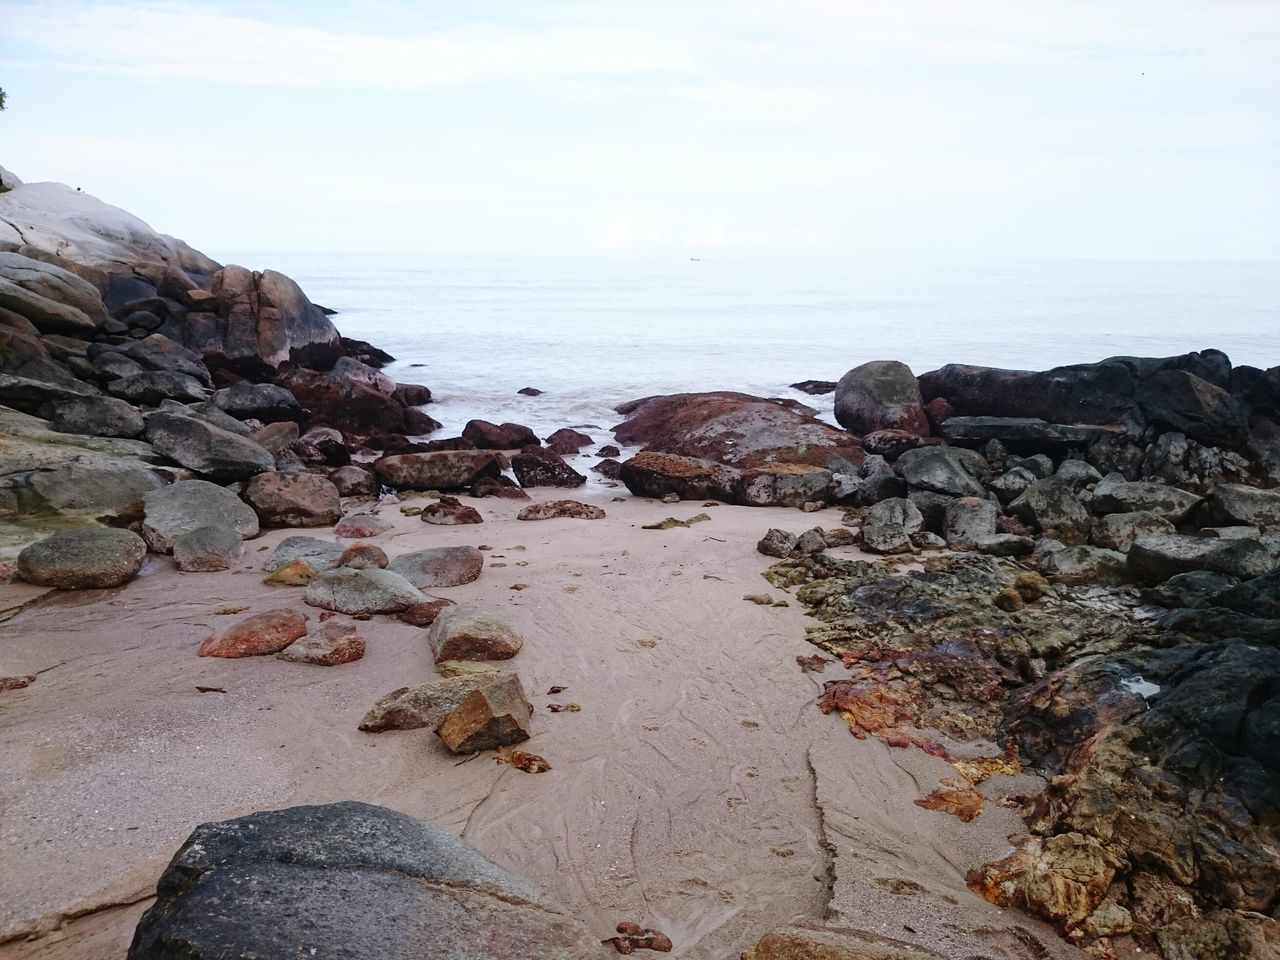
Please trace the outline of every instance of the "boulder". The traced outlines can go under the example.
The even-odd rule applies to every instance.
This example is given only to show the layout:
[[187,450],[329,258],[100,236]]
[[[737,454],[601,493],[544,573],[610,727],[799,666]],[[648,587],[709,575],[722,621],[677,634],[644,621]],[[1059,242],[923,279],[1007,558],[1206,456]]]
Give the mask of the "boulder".
[[173,540],[172,549],[175,568],[183,572],[210,572],[230,569],[243,555],[243,543],[240,533],[226,526],[212,525],[197,528],[179,535]]
[[146,437],[156,451],[189,469],[214,479],[227,480],[243,479],[275,468],[275,458],[265,449],[248,439],[221,429],[195,417],[158,412],[146,416]]
[[681,499],[714,499],[730,503],[736,502],[741,473],[737,469],[707,460],[656,452],[643,451],[621,465],[619,477],[633,495],[660,498],[675,492]]
[[952,416],[940,428],[940,433],[950,443],[982,444],[997,439],[1011,449],[1040,451],[1046,448],[1073,446],[1083,446],[1100,436],[1124,435],[1121,427],[1101,425],[1051,423],[1038,418],[1028,417]]
[[270,654],[279,652],[307,633],[307,616],[294,610],[282,608],[253,615],[238,622],[222,633],[210,635],[201,644],[197,655],[204,657],[237,658]]
[[1078,491],[1083,489],[1102,480],[1103,476],[1097,469],[1084,460],[1069,458],[1062,461],[1053,475],[1064,481],[1069,483]]
[[420,518],[425,522],[437,525],[460,525],[481,523],[483,519],[479,512],[473,507],[463,504],[454,497],[442,496],[439,500],[423,508]]
[[299,560],[305,561],[316,572],[335,568],[344,552],[343,546],[335,542],[308,536],[296,535],[285,538],[269,556],[263,566],[264,572],[270,573]]
[[608,480],[617,480],[621,479],[622,464],[614,458],[606,458],[591,467],[591,471],[596,473]]
[[471,607],[453,606],[441,611],[430,628],[428,642],[435,662],[450,660],[504,660],[515,656],[522,648],[522,640],[508,624],[498,616]]
[[[1188,608],[1210,606],[1231,606],[1220,596],[1239,584],[1236,578],[1209,571],[1198,570],[1175,575],[1151,588],[1143,589],[1142,596],[1145,601],[1171,608]],[[1268,580],[1273,575],[1248,582],[1259,583]]]
[[277,659],[323,666],[334,666],[362,659],[367,644],[353,623],[331,619],[319,624],[317,629],[301,637],[277,654]]
[[374,464],[374,472],[380,481],[397,489],[448,491],[465,489],[482,477],[498,477],[501,473],[501,464],[494,453],[459,450],[395,455],[382,458]]
[[0,308],[23,317],[42,333],[91,334],[97,326],[107,321],[106,311],[96,287],[61,267],[12,252],[0,252]]
[[1034,481],[1021,495],[1009,505],[1010,512],[1048,537],[1069,545],[1085,544],[1088,540],[1092,518],[1081,502],[1072,484],[1056,477]]
[[1176,524],[1181,522],[1202,502],[1202,498],[1194,494],[1163,484],[1145,481],[1125,481],[1120,474],[1113,473],[1106,476],[1095,486],[1090,506],[1093,512],[1100,514],[1128,512],[1144,512],[1153,513]]
[[397,619],[412,626],[423,628],[431,626],[442,610],[449,606],[455,605],[453,601],[444,598],[440,598],[408,608],[397,615]]
[[309,413],[308,426],[324,425],[353,435],[366,436],[391,433],[403,435],[416,435],[429,432],[439,425],[420,411],[403,403],[395,394],[393,383],[391,392],[385,392],[370,378],[383,376],[376,371],[359,364],[360,369],[349,366],[339,366],[324,372],[302,368],[290,369],[276,377],[277,385],[287,389]]
[[98,395],[97,389],[89,384],[67,377],[61,382],[52,382],[0,373],[0,404],[27,413],[38,414],[59,403]]
[[358,541],[347,546],[338,557],[336,566],[357,569],[375,568],[384,569],[389,565],[389,559],[386,553],[381,548],[374,544]]
[[475,419],[468,422],[460,435],[477,449],[486,450],[518,450],[527,446],[540,444],[538,438],[531,429],[523,425],[508,422],[498,425],[482,420]]
[[534,886],[486,860],[454,835],[398,812],[352,801],[255,813],[239,819],[200,825],[177,853],[157,885],[157,899],[139,921],[128,960],[158,960],[179,956],[192,960],[232,957],[285,958],[319,950],[321,956],[378,960],[528,960],[604,960],[605,953],[595,936]]
[[1039,566],[1042,573],[1052,581],[1075,585],[1090,584],[1117,585],[1128,581],[1130,576],[1125,554],[1117,551],[1086,545],[1075,545],[1048,552],[1043,557]]
[[771,400],[733,392],[717,392],[651,397],[624,403],[616,409],[628,419],[613,429],[619,445],[644,447],[646,451],[666,453],[739,467],[763,466],[774,463],[802,463],[826,468],[828,455],[837,453],[855,466],[862,461],[863,453],[849,433],[817,420],[812,409],[793,401]]
[[382,613],[397,613],[417,603],[425,602],[427,598],[411,583],[393,570],[373,568],[358,569],[338,568],[318,573],[307,585],[304,600],[309,605],[352,615]]
[[477,548],[467,546],[432,548],[400,555],[392,560],[388,569],[403,577],[419,589],[456,586],[472,582],[478,578],[483,568],[484,556]]
[[528,446],[511,458],[511,467],[520,485],[525,488],[546,486],[567,488],[579,486],[586,482],[586,477],[572,468],[556,452],[538,447]]
[[144,419],[133,406],[119,398],[100,396],[87,396],[65,399],[54,404],[50,428],[57,432],[95,436],[137,438],[143,434],[145,427]]
[[394,387],[393,395],[401,402],[407,406],[420,406],[432,402],[432,391],[427,387],[422,385],[401,383],[397,382]]
[[789,558],[797,548],[798,542],[797,535],[778,528],[771,528],[757,544],[757,551],[763,555],[784,559]]
[[502,681],[482,685],[462,698],[457,707],[446,716],[436,728],[436,732],[448,750],[457,754],[467,754],[515,744],[530,738],[528,723],[532,709],[515,674],[505,674]]
[[286,462],[294,465],[292,472],[296,472],[302,469],[303,464],[293,451],[293,446],[300,436],[297,424],[290,421],[278,421],[265,425],[260,429],[252,431],[249,435],[249,439],[265,449],[276,458],[277,467]]
[[995,503],[985,499],[973,497],[963,497],[949,501],[944,509],[943,536],[948,546],[954,549],[973,549],[979,539],[996,535],[997,508]]
[[983,456],[975,451],[954,447],[925,447],[903,452],[895,464],[897,471],[911,487],[954,496],[981,497],[986,493],[982,481],[990,475],[990,468]]
[[582,519],[588,520],[603,519],[606,515],[604,510],[599,507],[572,500],[555,500],[531,504],[521,509],[517,515],[517,519],[529,521],[559,518]]
[[346,539],[363,539],[375,537],[394,528],[391,522],[373,513],[356,513],[344,517],[335,525],[334,532],[336,536]]
[[989,487],[997,496],[1002,503],[1009,503],[1026,491],[1037,478],[1030,470],[1021,466],[1017,466],[1008,470],[990,482]]
[[350,464],[350,453],[340,432],[330,427],[311,427],[293,445],[293,451],[304,463],[312,465],[323,465],[339,467]]
[[318,475],[306,473],[294,475],[269,472],[256,475],[246,484],[243,497],[253,508],[263,526],[303,527],[328,526],[341,518],[341,502],[337,488],[328,480]]
[[229,415],[242,420],[252,418],[268,423],[284,421],[301,422],[305,417],[297,400],[291,392],[282,387],[271,384],[241,381],[215,393],[212,399],[214,404]]
[[106,387],[110,394],[133,404],[154,406],[166,399],[188,402],[202,401],[207,392],[197,379],[187,374],[158,370],[146,370],[139,373],[119,377],[110,381]]
[[973,547],[977,552],[992,556],[1012,557],[1029,555],[1035,550],[1035,541],[1029,537],[1006,533],[996,533],[980,537],[975,540]]
[[1183,535],[1167,535],[1140,538],[1133,543],[1128,554],[1129,569],[1135,578],[1147,582],[1158,583],[1178,574],[1204,570],[1244,580],[1266,575],[1280,568],[1280,538],[1233,539],[1202,538]]
[[154,333],[140,340],[119,345],[114,348],[129,358],[139,363],[145,368],[190,376],[204,387],[212,386],[211,375],[198,354],[186,349],[163,334]]
[[1244,443],[1248,433],[1248,405],[1222,388],[1186,370],[1163,370],[1146,379],[1136,391],[1135,398],[1147,420],[1158,427],[1179,432],[1205,445],[1235,448]]
[[434,729],[472,692],[494,684],[501,685],[519,681],[514,674],[500,671],[487,672],[461,675],[410,687],[399,688],[384,696],[365,714],[359,725],[359,729],[366,732],[379,732],[387,730]]
[[562,456],[566,456],[578,453],[581,448],[589,445],[593,442],[591,437],[579,431],[566,427],[555,431],[545,439],[549,449]]
[[130,530],[98,527],[60,531],[25,547],[18,555],[16,565],[18,575],[24,582],[66,590],[101,589],[119,586],[131,580],[140,570],[147,551],[143,540]]
[[171,553],[177,536],[208,526],[221,526],[233,530],[246,539],[256,537],[259,532],[259,522],[255,512],[230,490],[204,480],[188,480],[175,483],[147,493],[143,496],[144,517],[141,532],[148,546],[157,553]]
[[1091,532],[1091,542],[1096,546],[1123,553],[1127,553],[1134,541],[1143,537],[1166,535],[1176,533],[1174,523],[1157,513],[1146,511],[1114,513],[1095,519]]
[[1251,525],[1269,531],[1280,527],[1280,491],[1259,489],[1240,484],[1222,484],[1211,489],[1206,496],[1205,509],[1211,522],[1220,525]]
[[863,544],[867,551],[883,554],[909,552],[912,546],[910,537],[923,528],[924,520],[918,508],[909,500],[902,498],[893,498],[880,502],[869,508],[864,518],[862,530]]
[[371,496],[377,492],[378,485],[373,475],[363,468],[353,465],[349,465],[338,468],[327,475],[342,497]]
[[882,456],[893,462],[905,451],[926,446],[938,446],[944,443],[943,438],[918,435],[905,430],[885,429],[868,433],[861,438],[861,446],[867,453]]
[[749,506],[783,506],[798,507],[810,502],[828,503],[834,496],[834,480],[830,470],[809,465],[776,463],[766,466],[743,469],[739,482],[736,503]]
[[926,437],[931,431],[923,407],[918,381],[908,366],[896,361],[871,361],[848,371],[836,385],[834,406],[835,418],[846,429],[860,435],[886,429],[901,430]]

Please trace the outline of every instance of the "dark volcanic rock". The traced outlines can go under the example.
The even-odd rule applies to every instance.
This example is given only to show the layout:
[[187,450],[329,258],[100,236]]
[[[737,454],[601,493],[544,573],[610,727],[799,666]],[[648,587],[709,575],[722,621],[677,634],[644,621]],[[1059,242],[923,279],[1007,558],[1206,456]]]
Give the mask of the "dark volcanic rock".
[[175,856],[158,883],[156,903],[141,917],[128,960],[209,960],[231,956],[279,960],[306,955],[309,944],[326,957],[368,960],[527,960],[601,960],[605,956],[597,938],[529,883],[483,859],[461,840],[426,823],[384,808],[350,801],[325,806],[288,808],[199,826]]
[[859,435],[881,430],[899,430],[918,435],[928,435],[930,427],[924,411],[918,383],[910,368],[898,361],[871,361],[852,369],[841,378],[835,390],[835,416],[840,425]]
[[984,443],[996,438],[1012,448],[1030,448],[1034,450],[1064,446],[1082,446],[1099,436],[1121,434],[1122,429],[1112,426],[1050,423],[1040,419],[1023,417],[994,417],[956,416],[947,419],[940,429],[941,435],[951,442]]
[[668,453],[741,467],[762,466],[774,463],[799,463],[826,468],[828,455],[836,453],[857,467],[864,454],[850,435],[815,418],[811,409],[796,403],[764,399],[730,391],[644,398],[621,405],[616,410],[629,418],[613,430],[620,444],[642,446],[648,451]]
[[511,467],[522,487],[538,487],[542,486],[563,487],[575,487],[586,483],[586,477],[569,466],[558,454],[553,451],[530,445],[511,458]]
[[1185,370],[1162,370],[1143,382],[1136,392],[1136,399],[1148,421],[1156,426],[1180,432],[1204,444],[1234,448],[1242,444],[1246,438],[1248,427],[1248,405],[1225,390]]
[[512,450],[540,444],[536,434],[526,426],[509,422],[498,425],[482,420],[470,420],[462,431],[462,438],[470,443],[475,449],[496,450]]
[[621,475],[622,464],[618,461],[611,458],[607,458],[592,466],[591,470],[607,479],[614,480],[620,479]]

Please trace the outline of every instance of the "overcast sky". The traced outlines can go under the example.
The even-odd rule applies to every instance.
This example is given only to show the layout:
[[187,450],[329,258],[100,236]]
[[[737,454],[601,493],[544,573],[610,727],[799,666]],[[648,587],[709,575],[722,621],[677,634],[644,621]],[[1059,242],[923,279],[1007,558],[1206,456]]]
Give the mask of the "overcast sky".
[[154,226],[208,250],[360,250],[476,254],[621,252],[672,254],[1031,256],[1280,259],[1280,0],[1076,0],[1052,3],[1029,0],[759,0],[614,2],[106,3],[0,1],[0,80],[10,107],[0,118],[0,163],[26,180],[61,180],[139,214]]

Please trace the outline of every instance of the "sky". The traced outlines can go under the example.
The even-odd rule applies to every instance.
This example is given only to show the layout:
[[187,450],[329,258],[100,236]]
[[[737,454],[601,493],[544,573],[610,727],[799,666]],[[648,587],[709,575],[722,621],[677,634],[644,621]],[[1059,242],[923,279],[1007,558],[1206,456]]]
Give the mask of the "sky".
[[1063,0],[823,0],[455,2],[0,2],[0,81],[10,105],[0,116],[0,163],[25,180],[57,180],[82,188],[205,250],[310,250],[486,255],[536,254],[1280,259],[1280,0]]

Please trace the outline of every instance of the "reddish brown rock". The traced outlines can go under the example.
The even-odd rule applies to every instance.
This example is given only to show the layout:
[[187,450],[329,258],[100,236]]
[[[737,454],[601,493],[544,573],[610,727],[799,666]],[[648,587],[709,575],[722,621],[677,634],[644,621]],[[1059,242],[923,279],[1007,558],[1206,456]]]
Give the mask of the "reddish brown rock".
[[452,753],[471,753],[511,745],[529,739],[528,721],[532,709],[515,674],[481,674],[480,677],[496,677],[501,679],[478,686],[464,697],[457,707],[448,714],[436,729],[436,733]]
[[628,955],[639,949],[661,952],[670,952],[673,948],[671,940],[662,932],[642,927],[634,922],[621,922],[615,927],[618,936],[602,941],[606,944],[612,945],[618,953]]
[[462,431],[462,437],[477,449],[488,450],[509,450],[520,449],[529,445],[537,445],[539,441],[535,433],[526,426],[509,422],[499,425],[483,420],[470,420]]
[[523,500],[530,499],[529,495],[520,487],[504,475],[495,478],[485,477],[477,480],[470,490],[470,495],[477,498],[496,497],[504,499]]
[[469,546],[430,548],[394,557],[388,568],[399,574],[420,589],[456,586],[471,582],[478,578],[483,568],[483,555],[478,549]]
[[741,480],[741,472],[732,467],[706,460],[650,451],[644,451],[619,466],[619,477],[632,493],[640,496],[663,497],[674,492],[682,499],[698,500],[713,499],[732,503],[736,501]]
[[37,675],[17,675],[15,676],[0,676],[0,692],[10,691],[24,688],[30,685],[36,681]]
[[502,472],[501,460],[491,451],[449,450],[431,452],[400,454],[382,458],[374,464],[374,472],[382,482],[397,489],[446,491],[466,489],[483,477],[498,477]]
[[512,469],[522,487],[575,487],[586,483],[586,477],[572,468],[556,452],[538,447],[528,446],[510,460]]
[[295,641],[276,655],[279,659],[322,666],[333,666],[360,660],[364,655],[366,645],[354,623],[329,619],[312,632]]
[[572,500],[556,500],[532,504],[522,509],[517,515],[518,520],[539,520],[555,518],[567,518],[591,520],[605,518],[605,511],[599,507]]
[[463,504],[454,497],[444,496],[437,501],[422,509],[421,519],[425,522],[437,525],[454,525],[477,524],[482,522],[483,518],[475,508]]
[[307,616],[285,607],[252,616],[237,623],[220,635],[210,635],[199,648],[198,655],[204,657],[236,658],[277,653],[307,633]]
[[942,424],[955,415],[955,409],[948,400],[940,396],[934,398],[924,405],[924,411],[934,432],[938,432]]
[[324,526],[335,523],[341,516],[341,504],[338,488],[326,478],[311,473],[291,474],[269,472],[257,475],[248,481],[243,496],[245,500],[255,510],[263,526],[303,527]]
[[352,465],[347,465],[331,472],[328,476],[330,482],[334,484],[341,496],[368,496],[377,492],[377,481],[369,472],[360,467]]
[[450,660],[504,660],[515,656],[522,647],[522,640],[506,622],[497,616],[472,608],[455,606],[442,610],[432,625],[428,640],[435,662]]
[[454,601],[442,598],[438,598],[427,602],[415,604],[397,615],[397,619],[409,625],[423,628],[431,626],[437,618],[440,612],[446,608],[454,605]]
[[590,436],[570,428],[561,428],[545,438],[549,449],[563,456],[577,454],[581,448],[589,445],[593,442]]
[[362,542],[356,542],[347,546],[339,556],[337,562],[337,566],[356,569],[375,568],[387,568],[389,561],[387,554],[378,545]]

